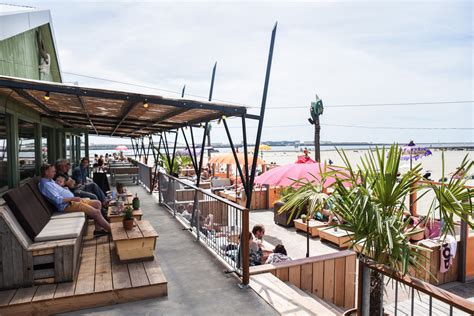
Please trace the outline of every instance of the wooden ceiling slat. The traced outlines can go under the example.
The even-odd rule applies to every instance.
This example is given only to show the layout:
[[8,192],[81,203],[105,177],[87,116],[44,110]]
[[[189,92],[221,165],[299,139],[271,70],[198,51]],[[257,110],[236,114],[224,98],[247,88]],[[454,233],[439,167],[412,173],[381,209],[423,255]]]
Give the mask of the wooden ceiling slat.
[[[218,118],[224,115],[229,117],[246,115],[245,107],[219,103],[173,98],[165,98],[160,96],[82,87],[63,84],[0,76],[0,95],[11,96],[11,100],[22,104],[46,117],[51,118],[67,126],[81,127],[88,126],[91,133],[122,136],[143,135],[160,130],[169,130]],[[150,107],[146,108],[137,105],[143,104],[144,100],[148,101]],[[50,92],[50,100],[43,100],[43,97],[46,92]],[[17,93],[11,94],[12,90],[16,89]]]

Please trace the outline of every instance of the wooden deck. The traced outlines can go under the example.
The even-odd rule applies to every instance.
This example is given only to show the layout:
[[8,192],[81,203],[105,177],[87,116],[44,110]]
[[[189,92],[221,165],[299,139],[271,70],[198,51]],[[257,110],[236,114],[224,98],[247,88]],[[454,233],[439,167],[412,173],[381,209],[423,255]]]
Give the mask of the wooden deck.
[[75,282],[56,284],[47,284],[25,288],[0,291],[0,315],[50,314],[121,303],[163,296],[167,296],[167,282],[156,259],[152,261],[124,264],[120,263],[114,249],[114,244],[109,236],[94,238],[92,234],[95,227],[89,226],[88,232],[83,241],[83,246],[79,271]]

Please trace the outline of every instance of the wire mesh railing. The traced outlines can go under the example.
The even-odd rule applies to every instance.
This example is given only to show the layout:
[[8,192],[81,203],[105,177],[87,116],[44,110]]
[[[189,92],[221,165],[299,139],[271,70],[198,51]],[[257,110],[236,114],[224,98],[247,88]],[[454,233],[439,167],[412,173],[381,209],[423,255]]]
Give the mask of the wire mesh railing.
[[[374,271],[383,276],[382,306],[384,315],[392,315],[396,316],[403,315],[474,315],[474,303],[453,293],[420,280],[407,276],[402,276],[380,265],[369,265],[360,261],[359,275],[366,274],[370,275],[370,271]],[[364,297],[364,293],[369,293],[363,289],[363,277],[359,276],[359,306],[364,305],[364,302],[371,302]],[[364,311],[360,311],[363,316]]]
[[158,192],[160,203],[164,206],[178,219],[195,234],[196,238],[206,245],[229,269],[229,271],[237,273],[241,277],[244,283],[248,284],[248,251],[240,251],[248,248],[249,237],[241,239],[241,236],[249,236],[248,209],[215,195],[209,190],[196,187],[190,180],[180,179],[160,172],[158,179]]

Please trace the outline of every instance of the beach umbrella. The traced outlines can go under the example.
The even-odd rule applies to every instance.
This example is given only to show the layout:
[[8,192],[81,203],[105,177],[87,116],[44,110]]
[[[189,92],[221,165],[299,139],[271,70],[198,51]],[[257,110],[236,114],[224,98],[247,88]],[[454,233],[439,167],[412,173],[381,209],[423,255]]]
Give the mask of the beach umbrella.
[[[401,160],[409,160],[410,162],[409,166],[412,171],[412,166],[413,158],[416,162],[416,160],[432,155],[432,151],[425,147],[417,146],[412,140],[407,145],[402,148]],[[410,205],[409,206],[411,215],[416,215],[415,201],[416,199],[416,191],[412,190],[409,197],[410,201]]]
[[273,148],[270,146],[265,144],[261,144],[259,148],[261,152],[262,151],[269,151]]
[[305,155],[301,155],[303,156],[298,156],[298,158],[296,162],[294,163],[299,164],[315,163],[317,162],[310,157]]
[[[210,159],[209,159],[208,163],[213,164],[219,164],[232,165],[236,164],[235,161],[234,157],[232,153],[225,153],[223,154],[219,154],[215,155]],[[237,153],[237,157],[240,165],[244,165],[245,161],[245,155],[242,153]],[[253,155],[249,154],[248,154],[247,158],[248,158],[249,167],[250,167],[253,161]],[[264,165],[265,161],[263,159],[257,158],[257,164],[260,165]]]
[[124,151],[128,150],[128,147],[124,145],[120,145],[116,147],[115,150],[120,151]]
[[413,141],[410,141],[410,143],[403,147],[402,150],[401,160],[409,160],[410,162],[410,171],[412,168],[412,164],[413,158],[416,162],[419,159],[426,157],[432,154],[431,150],[425,147],[421,147],[416,145]]
[[[298,186],[298,183],[294,183],[294,180],[306,179],[307,182],[320,181],[321,179],[321,172],[334,171],[342,170],[342,169],[324,164],[325,163],[294,163],[277,167],[266,172],[255,178],[255,184],[265,184],[275,186]],[[331,177],[327,177],[323,187],[327,187],[335,182],[337,175]]]

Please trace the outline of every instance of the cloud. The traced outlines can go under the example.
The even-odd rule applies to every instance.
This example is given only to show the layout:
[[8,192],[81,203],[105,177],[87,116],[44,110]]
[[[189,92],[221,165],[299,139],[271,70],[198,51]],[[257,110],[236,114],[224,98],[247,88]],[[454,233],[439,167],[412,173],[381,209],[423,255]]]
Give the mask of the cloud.
[[[271,111],[271,107],[295,107],[308,106],[318,92],[327,107],[320,121],[324,124],[405,127],[416,126],[473,127],[474,115],[471,104],[364,108],[329,108],[333,104],[351,104],[473,100],[473,11],[471,2],[345,2],[334,3],[278,2],[233,2],[227,3],[203,2],[85,2],[42,2],[41,7],[51,8],[62,67],[65,71],[158,87],[179,92],[184,83],[188,94],[207,97],[212,67],[217,60],[218,66],[214,98],[259,107],[261,100],[271,29],[275,20],[279,23],[264,126],[300,125],[298,127],[264,128],[263,140],[293,139],[310,140],[313,136],[313,128],[307,123],[308,111],[306,107]],[[413,138],[419,142],[454,141],[474,141],[473,132],[463,130],[376,130],[338,127],[323,125],[322,140],[341,141],[406,141]],[[176,96],[172,94],[67,75],[66,80],[83,84]],[[226,142],[224,131],[216,127],[213,141]],[[239,129],[233,129],[237,142],[242,138]],[[254,129],[250,129],[249,136],[255,136]],[[240,125],[231,121],[230,126]]]

